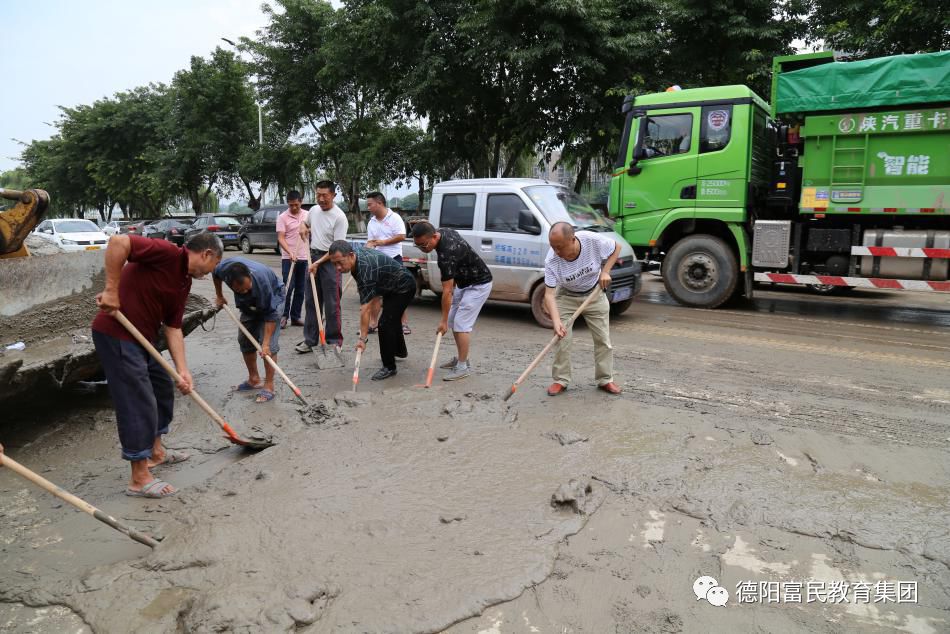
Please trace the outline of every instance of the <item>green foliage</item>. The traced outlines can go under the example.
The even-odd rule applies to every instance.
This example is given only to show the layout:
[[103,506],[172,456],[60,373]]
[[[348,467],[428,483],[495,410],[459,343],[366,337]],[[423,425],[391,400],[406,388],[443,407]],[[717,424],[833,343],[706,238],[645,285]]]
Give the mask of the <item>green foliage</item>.
[[844,53],[847,58],[860,59],[899,54],[937,51],[950,49],[950,5],[944,0],[813,0],[813,11],[809,36],[810,42],[823,41],[826,47]]
[[0,187],[17,190],[23,190],[31,188],[29,178],[24,168],[20,167],[10,170],[0,172]]
[[412,193],[401,198],[399,206],[403,209],[409,211],[415,211],[419,209],[419,197],[417,193]]

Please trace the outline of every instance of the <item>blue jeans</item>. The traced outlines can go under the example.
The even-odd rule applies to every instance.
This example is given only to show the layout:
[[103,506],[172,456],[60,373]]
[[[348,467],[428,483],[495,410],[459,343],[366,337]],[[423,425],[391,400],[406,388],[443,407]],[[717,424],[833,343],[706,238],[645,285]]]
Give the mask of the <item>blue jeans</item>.
[[300,321],[305,294],[305,288],[307,284],[307,269],[306,260],[298,260],[295,264],[289,259],[282,259],[282,281],[286,288],[289,272],[293,264],[293,277],[291,287],[286,289],[286,295],[283,316],[294,321]]
[[174,384],[166,372],[141,345],[93,331],[93,341],[107,379],[109,391],[113,401],[123,459],[133,461],[151,458],[155,439],[168,433],[174,406]]

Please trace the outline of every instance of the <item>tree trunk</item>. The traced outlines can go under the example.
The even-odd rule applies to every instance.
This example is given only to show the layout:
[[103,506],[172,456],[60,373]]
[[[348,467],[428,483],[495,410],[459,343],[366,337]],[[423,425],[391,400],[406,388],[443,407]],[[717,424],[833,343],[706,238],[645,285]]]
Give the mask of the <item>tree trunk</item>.
[[577,177],[575,183],[574,190],[576,193],[580,193],[582,189],[587,183],[589,180],[590,169],[592,160],[590,156],[585,156],[580,163]]
[[419,183],[418,196],[418,213],[421,215],[424,208],[424,197],[425,189],[424,185],[425,181],[425,176],[421,173],[418,178]]

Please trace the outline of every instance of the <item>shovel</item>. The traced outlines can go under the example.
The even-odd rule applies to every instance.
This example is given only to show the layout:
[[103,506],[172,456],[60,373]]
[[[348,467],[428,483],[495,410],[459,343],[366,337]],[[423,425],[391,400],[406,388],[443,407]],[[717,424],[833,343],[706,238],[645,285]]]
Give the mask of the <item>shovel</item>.
[[[189,394],[195,401],[225,433],[226,437],[233,443],[254,450],[262,450],[275,444],[269,437],[265,439],[246,439],[239,436],[231,427],[193,388]],[[116,310],[112,314],[167,372],[176,383],[181,381],[181,377],[172,366],[125,316],[121,311]]]
[[104,513],[100,510],[82,499],[72,494],[15,461],[4,454],[0,454],[0,466],[5,466],[15,473],[39,486],[52,494],[133,539],[152,548],[158,547],[158,543],[154,538],[130,528],[120,523],[113,517]]
[[[281,377],[291,389],[297,398],[305,405],[310,405],[302,395],[300,390],[281,369],[272,358],[269,354],[263,358]],[[228,305],[224,303],[223,307],[247,339],[253,343],[258,352],[262,352],[262,346],[252,335],[241,322]]]
[[[559,337],[555,334],[545,347],[541,351],[513,384],[508,392],[504,397],[504,401],[508,400],[514,395],[518,388],[532,371],[534,370],[543,358],[558,341]],[[565,329],[570,327],[577,317],[579,317],[591,302],[602,292],[602,288],[598,285],[564,324]]]
[[[320,309],[319,302],[314,274],[309,273],[309,269],[312,264],[310,255],[308,251],[308,275],[310,282],[316,313],[316,318],[319,331],[320,352],[314,349],[318,369],[329,369],[343,367],[344,364],[338,352],[334,349],[334,354],[332,358],[327,352],[325,330],[322,314]],[[318,265],[327,259],[326,255],[317,260]]]
[[442,339],[443,333],[439,332],[437,334],[433,353],[431,358],[430,365],[427,372],[426,382],[423,384],[417,384],[413,387],[419,387],[430,388],[433,379],[435,366],[441,341]]
[[359,381],[359,374],[362,351],[362,349],[357,349],[355,359],[355,366],[352,379],[353,386],[351,391],[356,392]]

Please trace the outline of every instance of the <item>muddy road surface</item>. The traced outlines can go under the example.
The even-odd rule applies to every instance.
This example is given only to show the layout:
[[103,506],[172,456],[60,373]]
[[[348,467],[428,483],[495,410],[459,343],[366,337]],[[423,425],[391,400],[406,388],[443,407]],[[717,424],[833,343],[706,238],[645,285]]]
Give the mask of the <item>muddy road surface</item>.
[[[182,490],[170,499],[144,501],[123,495],[129,467],[121,460],[108,395],[99,385],[4,406],[0,439],[13,458],[163,543],[152,552],[0,468],[0,632],[130,631],[485,632],[875,631],[942,632],[950,629],[950,315],[946,296],[875,292],[826,299],[789,289],[760,289],[756,299],[711,312],[672,305],[659,281],[647,274],[642,295],[612,326],[619,398],[594,390],[591,341],[583,325],[575,331],[574,384],[561,397],[546,397],[550,364],[545,362],[508,403],[500,397],[548,339],[524,306],[490,304],[476,325],[470,378],[421,389],[438,319],[438,301],[428,293],[410,307],[409,357],[389,381],[368,380],[379,364],[375,337],[364,355],[359,393],[350,393],[352,367],[317,371],[313,356],[293,353],[301,328],[283,330],[278,361],[312,403],[300,407],[285,386],[268,405],[228,390],[246,378],[233,324],[223,315],[185,340],[197,389],[241,433],[273,433],[279,444],[256,454],[228,444],[191,399],[179,397],[168,446],[190,453],[192,459],[157,472]],[[357,298],[352,287],[343,300],[348,365],[357,325]],[[211,283],[204,280],[194,290],[211,297]],[[439,361],[456,352],[446,338]],[[279,266],[276,256],[253,257]]]

